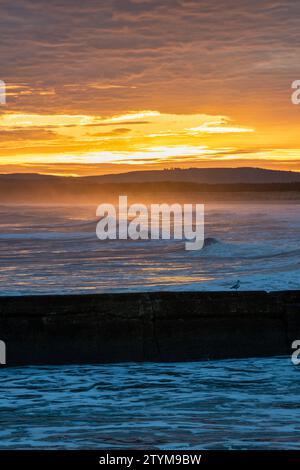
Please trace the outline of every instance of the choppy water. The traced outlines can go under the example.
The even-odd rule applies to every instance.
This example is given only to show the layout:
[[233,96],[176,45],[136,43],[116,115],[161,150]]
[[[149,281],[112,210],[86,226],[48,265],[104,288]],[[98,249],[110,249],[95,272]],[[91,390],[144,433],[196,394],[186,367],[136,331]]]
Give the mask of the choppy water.
[[296,203],[268,204],[218,204],[205,205],[205,237],[215,237],[219,242],[199,251],[186,251],[182,241],[99,241],[96,237],[96,207],[88,206],[71,207],[43,206],[0,206],[0,295],[42,293],[102,292],[150,290],[226,290],[239,278],[242,290],[262,289],[267,290],[300,289],[300,205]]
[[[172,364],[135,364],[35,367],[0,369],[0,448],[7,449],[47,448],[52,449],[107,449],[111,448],[206,449],[300,449],[300,366],[293,366],[289,358],[269,358]],[[166,241],[118,241],[100,242],[95,235],[96,224],[95,207],[0,206],[0,295],[25,294],[154,290],[212,290],[227,289],[239,278],[243,289],[300,289],[300,204],[220,204],[206,206],[205,236],[216,238],[218,242],[198,252],[185,251],[182,242]]]
[[231,360],[172,364],[127,364],[79,366],[26,367],[0,370],[1,395],[0,408],[1,415],[0,448],[11,449],[114,449],[143,449],[147,448],[166,449],[300,449],[300,366],[294,366],[289,358],[270,358],[264,359]]

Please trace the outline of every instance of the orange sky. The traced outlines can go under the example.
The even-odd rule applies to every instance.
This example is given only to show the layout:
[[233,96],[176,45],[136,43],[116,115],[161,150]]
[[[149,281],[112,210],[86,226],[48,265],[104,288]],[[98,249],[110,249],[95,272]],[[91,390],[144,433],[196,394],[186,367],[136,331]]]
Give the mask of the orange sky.
[[299,78],[300,4],[296,1],[247,1],[235,2],[219,0],[215,2],[186,0],[149,1],[139,0],[72,3],[62,0],[56,2],[17,0],[12,8],[11,2],[4,2],[0,25],[1,80],[6,81],[7,105],[0,105],[0,172],[34,172],[81,175],[176,167],[225,167],[248,166],[300,171],[300,107],[291,103],[291,83]]

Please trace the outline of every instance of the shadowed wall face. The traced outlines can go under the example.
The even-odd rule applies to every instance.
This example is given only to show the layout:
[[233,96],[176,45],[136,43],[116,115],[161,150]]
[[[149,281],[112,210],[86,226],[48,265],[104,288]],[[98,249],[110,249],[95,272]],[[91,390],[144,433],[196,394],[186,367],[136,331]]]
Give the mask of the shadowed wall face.
[[45,364],[92,363],[143,361],[189,361],[193,360],[286,355],[291,354],[291,345],[294,340],[300,338],[300,321],[297,312],[300,306],[300,298],[299,291],[267,294],[263,292],[213,293],[155,293],[73,296],[38,296],[17,298],[9,297],[0,299],[0,325],[2,337],[7,347],[7,365],[26,364]]

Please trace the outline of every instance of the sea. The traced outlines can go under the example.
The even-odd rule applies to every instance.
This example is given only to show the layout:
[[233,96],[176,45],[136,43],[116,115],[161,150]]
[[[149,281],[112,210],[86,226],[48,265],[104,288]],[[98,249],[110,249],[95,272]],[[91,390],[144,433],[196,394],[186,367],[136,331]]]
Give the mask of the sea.
[[[294,365],[290,357],[254,358],[245,359],[190,362],[169,364],[157,363],[136,363],[101,365],[30,366],[0,369],[0,449],[288,449],[300,449],[300,366]],[[209,241],[200,251],[187,251],[182,240],[99,240],[96,236],[96,206],[38,205],[0,205],[0,296],[20,295],[154,291],[208,291],[229,290],[238,279],[242,290],[259,290],[272,291],[300,289],[300,206],[297,202],[279,203],[211,203],[205,206],[205,236]]]
[[0,295],[6,295],[123,292],[175,290],[227,290],[239,279],[241,284],[241,290],[284,290],[300,288],[300,204],[295,203],[267,204],[217,204],[205,205],[205,237],[214,241],[200,250],[186,251],[184,241],[172,240],[99,240],[96,235],[96,206],[0,206]]

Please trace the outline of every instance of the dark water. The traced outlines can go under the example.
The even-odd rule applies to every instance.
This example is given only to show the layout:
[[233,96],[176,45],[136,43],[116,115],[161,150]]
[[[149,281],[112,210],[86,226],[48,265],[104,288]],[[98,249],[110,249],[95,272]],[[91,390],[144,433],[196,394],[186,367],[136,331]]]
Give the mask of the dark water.
[[93,366],[27,367],[0,370],[1,386],[0,416],[1,421],[0,444],[1,449],[26,449],[30,448],[67,449],[149,448],[162,449],[300,449],[300,366],[294,366],[289,358],[268,358],[264,359],[254,359],[168,364],[143,363],[139,364],[97,365]]

